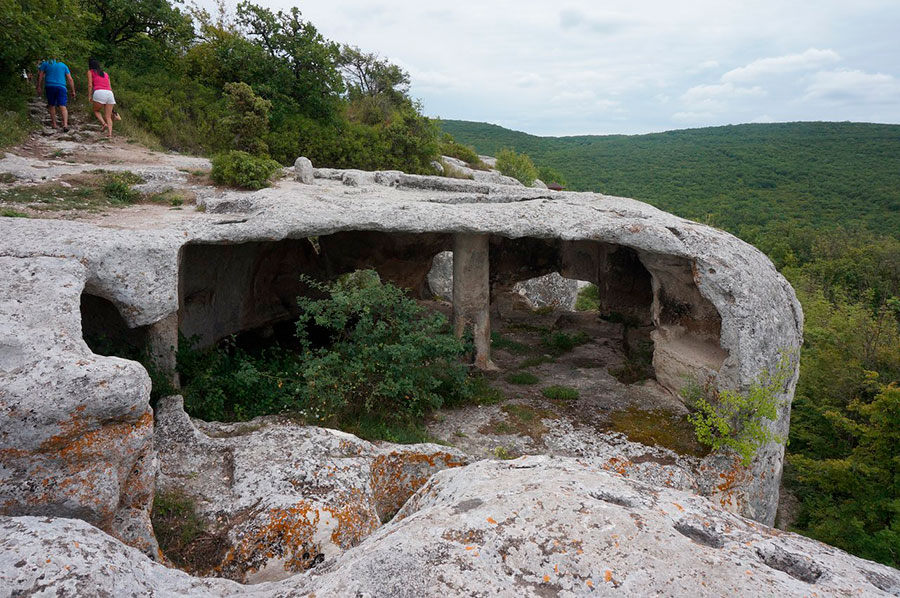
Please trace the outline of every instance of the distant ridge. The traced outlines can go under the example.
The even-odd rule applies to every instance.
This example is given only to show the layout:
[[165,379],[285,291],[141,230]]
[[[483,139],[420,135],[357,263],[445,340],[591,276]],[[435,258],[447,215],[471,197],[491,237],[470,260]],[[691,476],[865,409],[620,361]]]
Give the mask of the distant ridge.
[[810,226],[819,230],[833,225],[862,226],[877,232],[900,237],[900,125],[839,122],[806,122],[733,125],[638,135],[540,137],[485,123],[445,119],[440,125],[460,142],[474,146],[479,153],[495,155],[504,146],[529,154],[537,165],[554,167],[567,179],[569,189],[595,191],[639,199],[688,218],[704,221],[735,231],[750,226],[765,226],[775,221],[788,221],[794,226]]

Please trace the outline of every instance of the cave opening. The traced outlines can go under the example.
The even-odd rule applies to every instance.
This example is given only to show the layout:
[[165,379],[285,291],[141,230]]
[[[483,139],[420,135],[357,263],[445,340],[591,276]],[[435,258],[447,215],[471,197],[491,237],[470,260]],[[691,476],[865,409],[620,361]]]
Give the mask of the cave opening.
[[149,326],[130,328],[113,302],[99,296],[82,292],[80,306],[83,338],[91,351],[99,355],[112,356],[141,361],[146,354],[149,337]]

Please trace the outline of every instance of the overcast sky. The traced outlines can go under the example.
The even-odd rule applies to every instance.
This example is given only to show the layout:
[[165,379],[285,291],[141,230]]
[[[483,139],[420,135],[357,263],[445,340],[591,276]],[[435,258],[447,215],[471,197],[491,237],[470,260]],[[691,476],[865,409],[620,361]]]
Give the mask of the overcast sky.
[[611,1],[454,0],[449,2],[360,0],[255,0],[275,10],[295,5],[327,38],[376,52],[410,72],[413,96],[420,99],[429,116],[489,122],[539,135],[636,133],[735,123],[816,120],[900,123],[900,0],[626,0]]

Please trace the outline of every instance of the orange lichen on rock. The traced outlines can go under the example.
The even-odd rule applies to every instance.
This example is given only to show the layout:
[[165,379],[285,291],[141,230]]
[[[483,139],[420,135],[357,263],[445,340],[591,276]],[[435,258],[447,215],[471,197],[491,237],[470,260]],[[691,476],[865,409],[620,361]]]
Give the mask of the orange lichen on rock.
[[632,462],[626,459],[621,459],[617,457],[612,457],[601,467],[608,471],[613,471],[621,475],[626,476],[628,475],[628,468],[632,466]]
[[355,490],[348,493],[340,502],[340,507],[318,504],[303,500],[286,509],[271,509],[263,521],[258,520],[251,523],[235,545],[226,555],[217,571],[223,576],[241,581],[249,574],[262,570],[274,559],[278,559],[284,570],[290,573],[300,572],[310,568],[326,557],[355,546],[379,526],[378,517],[361,491]]
[[375,508],[382,520],[387,520],[422,486],[426,483],[433,473],[443,469],[465,465],[465,461],[452,453],[440,451],[430,454],[410,452],[394,451],[393,452],[376,456],[371,465],[371,481]]

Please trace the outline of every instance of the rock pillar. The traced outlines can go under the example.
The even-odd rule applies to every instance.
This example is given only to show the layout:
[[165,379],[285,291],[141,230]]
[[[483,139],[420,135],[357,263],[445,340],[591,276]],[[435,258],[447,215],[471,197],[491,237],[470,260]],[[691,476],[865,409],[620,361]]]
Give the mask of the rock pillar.
[[472,329],[475,348],[475,366],[483,370],[492,370],[497,369],[490,359],[490,321],[489,317],[490,297],[488,235],[459,233],[454,235],[453,248],[453,317],[454,331],[457,336],[462,336],[467,329]]
[[176,370],[176,354],[178,346],[178,313],[169,316],[151,325],[148,330],[147,344],[150,356],[154,364],[165,375],[167,379],[176,389],[179,385],[178,376]]

